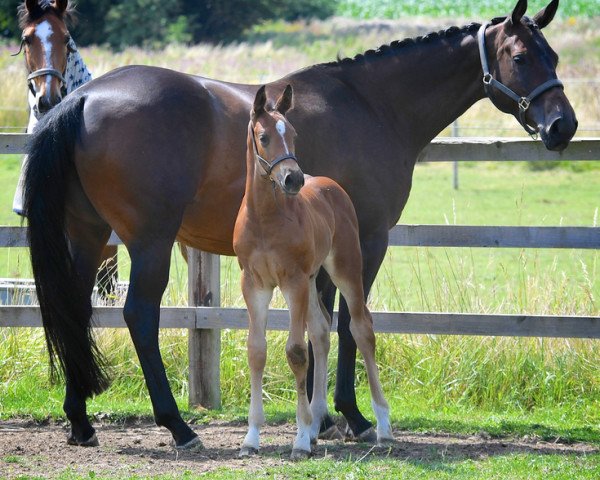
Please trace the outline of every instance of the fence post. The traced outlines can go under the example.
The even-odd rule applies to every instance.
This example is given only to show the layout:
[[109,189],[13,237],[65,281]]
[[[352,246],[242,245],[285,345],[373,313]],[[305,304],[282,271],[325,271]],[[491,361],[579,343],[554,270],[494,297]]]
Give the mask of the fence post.
[[[458,165],[458,161],[454,159],[453,164],[453,188],[458,191],[459,186]],[[459,127],[458,120],[455,120],[452,124],[452,136],[454,137],[458,137],[459,135]]]
[[[189,407],[201,406],[210,409],[219,409],[221,405],[220,378],[220,361],[221,331],[214,329],[190,329],[188,340],[189,384]],[[220,265],[219,256],[188,248],[188,305],[193,306],[220,306]]]

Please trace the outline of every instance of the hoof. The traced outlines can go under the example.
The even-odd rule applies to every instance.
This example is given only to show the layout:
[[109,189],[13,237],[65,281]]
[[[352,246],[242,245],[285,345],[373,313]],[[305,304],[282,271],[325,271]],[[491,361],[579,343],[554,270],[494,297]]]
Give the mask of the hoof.
[[377,440],[377,446],[380,447],[387,448],[385,447],[390,447],[396,444],[396,440],[392,437],[384,437]]
[[179,451],[187,451],[194,452],[199,451],[204,449],[204,447],[199,437],[197,436],[196,436],[186,443],[182,445],[175,445],[175,449]]
[[259,450],[253,447],[247,446],[242,446],[238,455],[239,458],[245,458],[257,455],[259,451]]
[[[341,431],[340,431],[336,425],[333,425],[323,432],[318,435],[318,438],[324,440],[343,440],[343,436]],[[316,444],[316,439],[315,442]]]
[[347,441],[352,441],[362,443],[377,444],[377,436],[376,432],[374,428],[371,427],[366,430],[357,436],[350,437],[346,437]]
[[298,449],[293,449],[291,455],[291,460],[294,461],[299,461],[308,459],[311,455],[311,452],[309,451]]
[[80,441],[76,439],[73,435],[70,435],[67,440],[67,444],[70,445],[88,447],[95,447],[99,446],[99,442],[95,433],[90,437],[90,438],[84,441]]

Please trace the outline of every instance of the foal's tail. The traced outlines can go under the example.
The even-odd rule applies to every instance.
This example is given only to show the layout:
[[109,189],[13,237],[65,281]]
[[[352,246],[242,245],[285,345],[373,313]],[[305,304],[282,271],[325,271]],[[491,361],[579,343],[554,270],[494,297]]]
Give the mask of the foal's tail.
[[24,197],[24,207],[29,226],[28,235],[32,265],[50,359],[51,377],[57,379],[57,360],[62,372],[82,397],[86,398],[104,391],[109,384],[103,368],[104,362],[96,346],[91,329],[91,300],[88,292],[84,292],[70,252],[65,223],[66,198],[69,179],[76,178],[73,159],[74,148],[81,128],[85,96],[71,95],[47,114],[37,126],[27,148],[29,157],[25,174]]

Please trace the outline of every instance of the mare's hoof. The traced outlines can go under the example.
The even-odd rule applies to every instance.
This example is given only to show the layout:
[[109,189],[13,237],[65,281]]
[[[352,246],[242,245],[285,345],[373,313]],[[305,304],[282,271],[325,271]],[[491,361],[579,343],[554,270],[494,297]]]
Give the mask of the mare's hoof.
[[[344,437],[343,437],[342,433],[336,425],[333,425],[323,432],[319,433],[318,438],[324,440],[343,440]],[[316,439],[315,442],[316,444]]]
[[88,447],[95,447],[99,446],[99,442],[97,438],[96,433],[94,433],[90,438],[84,441],[80,441],[75,438],[71,433],[67,439],[67,444],[70,445]]
[[239,458],[245,458],[257,455],[259,451],[259,450],[253,447],[247,446],[242,446],[238,455]]
[[199,437],[195,436],[190,440],[186,443],[181,445],[175,445],[174,449],[181,451],[186,450],[184,451],[196,452],[204,449],[204,447]]
[[308,459],[311,455],[311,452],[309,451],[304,450],[300,449],[293,449],[291,455],[291,460],[294,461],[299,461]]

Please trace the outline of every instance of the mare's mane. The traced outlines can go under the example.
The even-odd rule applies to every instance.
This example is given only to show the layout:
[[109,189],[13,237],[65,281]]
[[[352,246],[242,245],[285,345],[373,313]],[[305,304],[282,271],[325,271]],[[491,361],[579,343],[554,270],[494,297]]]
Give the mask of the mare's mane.
[[[372,49],[353,57],[339,58],[335,61],[324,64],[326,65],[334,65],[354,63],[373,58],[390,55],[396,55],[399,50],[412,46],[426,44],[438,39],[449,38],[456,36],[475,32],[481,27],[481,23],[471,23],[462,27],[452,26],[446,29],[413,38],[406,38],[402,40],[397,40],[381,46],[376,49]],[[506,20],[506,16],[501,17],[496,17],[490,21],[491,25],[495,25]],[[538,28],[530,18],[524,16],[523,21],[531,28]]]
[[34,9],[30,12],[27,8],[25,1],[17,7],[19,27],[22,29],[49,13],[53,14],[64,21],[69,25],[72,25],[76,20],[75,7],[70,4],[69,5],[62,15],[56,9],[53,2],[49,0],[39,0]]

